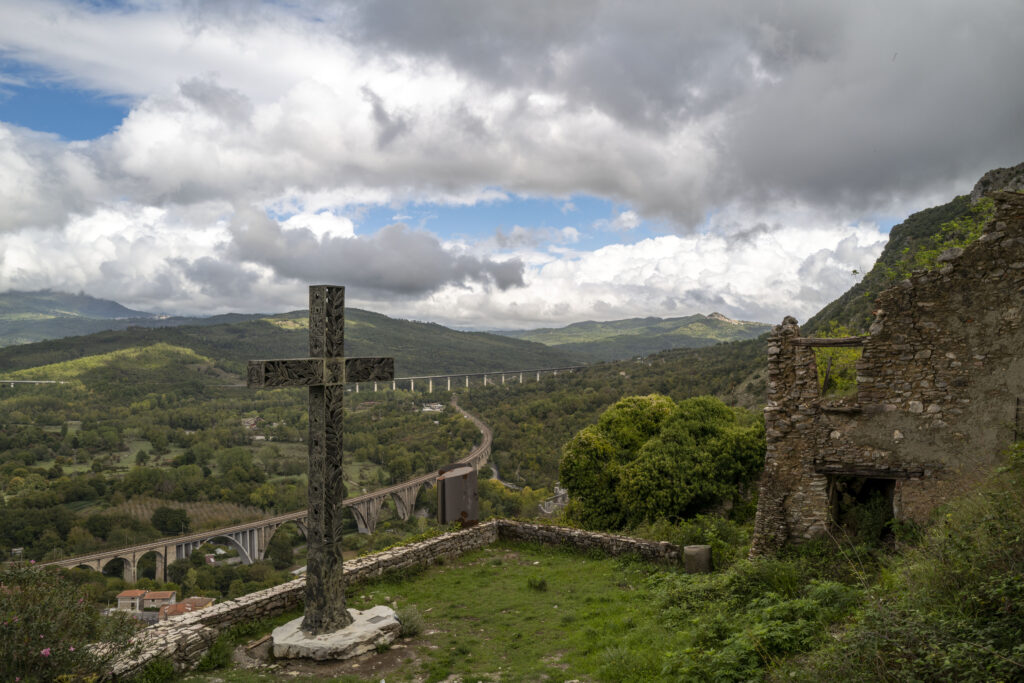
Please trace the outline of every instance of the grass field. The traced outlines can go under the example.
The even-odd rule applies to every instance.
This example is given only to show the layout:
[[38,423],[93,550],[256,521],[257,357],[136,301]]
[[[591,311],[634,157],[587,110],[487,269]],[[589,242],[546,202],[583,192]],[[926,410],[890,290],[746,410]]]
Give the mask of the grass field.
[[467,681],[614,680],[661,681],[660,653],[678,646],[678,634],[658,615],[656,603],[647,588],[647,578],[655,573],[674,571],[654,565],[594,556],[527,544],[497,544],[405,578],[387,579],[350,590],[349,606],[361,610],[376,604],[395,605],[399,611],[412,608],[422,617],[423,629],[418,635],[398,641],[386,654],[366,656],[345,664],[290,663],[278,661],[276,670],[218,670],[212,675],[195,675],[186,680],[267,681],[280,680],[393,681],[443,681],[454,674]]

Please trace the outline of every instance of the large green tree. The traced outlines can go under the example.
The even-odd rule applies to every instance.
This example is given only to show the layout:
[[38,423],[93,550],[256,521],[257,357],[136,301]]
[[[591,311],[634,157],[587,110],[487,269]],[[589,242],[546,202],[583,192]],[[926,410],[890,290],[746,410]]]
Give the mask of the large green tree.
[[666,396],[654,394],[623,398],[602,414],[597,424],[583,428],[564,448],[560,468],[561,483],[569,490],[572,501],[567,514],[589,528],[615,529],[661,518],[686,518],[744,494],[761,470],[765,448],[763,422],[758,416],[731,408],[713,397],[696,397],[676,403]]

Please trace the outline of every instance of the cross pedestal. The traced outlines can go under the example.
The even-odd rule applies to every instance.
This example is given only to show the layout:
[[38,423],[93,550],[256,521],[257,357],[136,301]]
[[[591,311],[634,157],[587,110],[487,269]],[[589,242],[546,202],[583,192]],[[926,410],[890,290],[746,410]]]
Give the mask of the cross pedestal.
[[248,386],[252,388],[309,387],[309,452],[307,541],[308,549],[305,596],[305,612],[300,631],[313,636],[337,631],[352,623],[353,617],[346,608],[342,550],[343,501],[344,497],[342,462],[343,400],[345,382],[358,382],[392,380],[394,376],[394,358],[345,358],[343,354],[344,328],[344,286],[314,285],[309,288],[309,358],[249,361],[247,373]]

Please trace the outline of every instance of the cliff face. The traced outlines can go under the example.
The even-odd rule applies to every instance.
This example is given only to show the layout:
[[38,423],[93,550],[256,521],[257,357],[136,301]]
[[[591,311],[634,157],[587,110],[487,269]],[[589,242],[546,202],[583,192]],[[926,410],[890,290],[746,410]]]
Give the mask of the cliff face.
[[996,193],[996,215],[979,240],[965,249],[954,249],[942,255],[943,268],[918,274],[879,294],[876,314],[857,366],[857,399],[837,404],[821,399],[812,342],[803,338],[795,320],[788,318],[772,333],[768,349],[768,405],[766,409],[767,457],[763,474],[752,554],[768,552],[784,543],[825,534],[835,518],[839,492],[854,479],[889,497],[894,518],[924,522],[938,503],[970,485],[996,463],[1000,451],[1024,431],[1024,192]]
[[1015,166],[1006,168],[993,169],[984,174],[975,185],[970,195],[971,203],[975,203],[985,195],[1004,190],[1009,191],[1024,191],[1024,162]]

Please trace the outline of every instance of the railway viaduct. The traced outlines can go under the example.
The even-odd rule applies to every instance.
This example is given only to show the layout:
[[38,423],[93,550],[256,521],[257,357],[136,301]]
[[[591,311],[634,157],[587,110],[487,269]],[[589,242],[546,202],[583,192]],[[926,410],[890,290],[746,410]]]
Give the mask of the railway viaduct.
[[[304,535],[307,510],[301,510],[247,523],[159,540],[147,543],[44,563],[36,566],[83,567],[101,571],[111,562],[121,560],[124,566],[123,579],[132,582],[136,581],[138,562],[144,556],[153,552],[156,556],[156,580],[164,581],[166,577],[166,566],[176,560],[189,557],[193,550],[210,541],[222,539],[238,551],[243,563],[248,564],[263,558],[273,534],[284,524],[295,523]],[[393,500],[399,517],[405,521],[412,515],[416,499],[421,487],[434,485],[439,473],[435,471],[367,493],[345,499],[343,505],[352,511],[359,532],[368,534],[374,532],[383,503],[389,495]],[[452,405],[474,423],[481,432],[482,441],[457,463],[472,465],[477,469],[487,461],[491,453],[492,431],[484,422],[460,408],[453,397]]]

